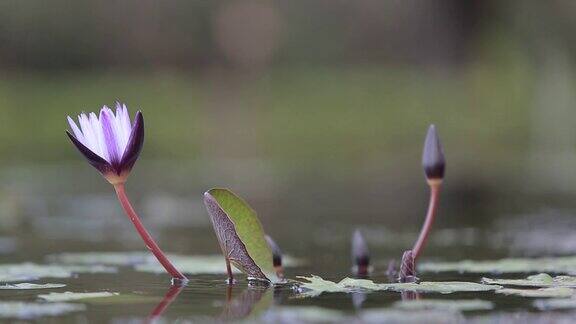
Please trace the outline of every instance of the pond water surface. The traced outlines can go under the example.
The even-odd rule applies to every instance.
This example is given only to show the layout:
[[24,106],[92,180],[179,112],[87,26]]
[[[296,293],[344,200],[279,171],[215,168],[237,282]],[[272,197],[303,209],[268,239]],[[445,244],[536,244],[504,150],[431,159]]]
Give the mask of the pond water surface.
[[[112,292],[120,294],[113,298],[88,299],[65,302],[84,306],[66,313],[37,315],[25,310],[18,314],[5,315],[9,320],[21,319],[54,322],[134,323],[148,320],[157,314],[156,321],[203,322],[226,320],[240,320],[276,323],[309,322],[430,322],[447,323],[470,322],[569,322],[574,313],[570,310],[540,311],[534,304],[534,299],[485,292],[441,294],[419,294],[420,300],[480,300],[492,302],[492,309],[464,311],[428,310],[402,310],[394,304],[408,296],[389,291],[342,293],[324,293],[317,297],[303,298],[292,285],[270,288],[248,284],[240,274],[237,285],[225,285],[224,262],[219,273],[189,274],[190,282],[181,289],[171,288],[167,274],[138,271],[133,265],[142,261],[137,260],[116,262],[122,265],[105,264],[113,269],[113,273],[76,273],[69,277],[30,279],[15,282],[66,284],[61,288],[22,290],[0,290],[0,303],[17,302],[48,304],[38,295],[67,292]],[[374,189],[363,196],[350,189],[358,183],[315,182],[313,186],[304,186],[306,175],[300,180],[283,180],[272,183],[261,180],[232,182],[230,187],[249,202],[259,213],[265,230],[274,237],[286,255],[297,261],[285,269],[288,279],[315,274],[336,282],[350,275],[350,238],[356,226],[363,231],[371,251],[374,270],[370,278],[376,282],[388,282],[386,271],[389,261],[397,258],[412,245],[420,227],[427,201],[425,185],[406,186],[398,194]],[[1,223],[0,265],[25,263],[68,265],[59,258],[62,253],[146,251],[123,214],[110,188],[90,170],[77,166],[66,179],[58,178],[56,169],[13,170],[4,175],[5,183],[12,184],[24,174],[41,179],[40,183],[5,187],[0,201]],[[571,255],[576,247],[574,211],[566,204],[550,207],[547,197],[456,187],[446,189],[437,223],[421,262],[498,259],[513,256],[552,256]],[[219,255],[219,247],[200,198],[207,180],[195,176],[168,182],[161,181],[174,176],[164,175],[157,181],[136,178],[128,184],[128,191],[147,226],[164,250],[183,256]],[[532,273],[496,274],[442,273],[420,272],[422,281],[463,281],[480,282],[482,277],[505,278],[523,278]],[[405,192],[414,192],[408,200]]]

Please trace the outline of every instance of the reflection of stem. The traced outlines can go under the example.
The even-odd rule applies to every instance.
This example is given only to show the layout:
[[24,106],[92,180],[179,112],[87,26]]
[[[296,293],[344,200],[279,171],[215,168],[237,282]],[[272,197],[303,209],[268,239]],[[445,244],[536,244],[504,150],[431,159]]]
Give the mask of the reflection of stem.
[[401,299],[404,301],[416,300],[420,300],[420,295],[418,292],[412,291],[403,291],[405,292],[401,292]]
[[133,224],[148,248],[155,256],[169,274],[174,278],[184,280],[188,279],[179,271],[172,264],[145,228],[136,212],[133,208],[126,194],[124,184],[120,183],[114,185],[118,198],[125,212]]
[[164,297],[161,301],[153,310],[150,314],[148,318],[147,323],[153,323],[153,321],[162,315],[170,305],[174,301],[184,288],[184,285],[172,285]]
[[430,188],[430,198],[429,205],[426,217],[425,222],[421,230],[419,237],[412,250],[414,259],[416,260],[420,254],[423,248],[430,233],[435,217],[438,208],[438,204],[441,184],[441,180],[435,179],[428,181]]

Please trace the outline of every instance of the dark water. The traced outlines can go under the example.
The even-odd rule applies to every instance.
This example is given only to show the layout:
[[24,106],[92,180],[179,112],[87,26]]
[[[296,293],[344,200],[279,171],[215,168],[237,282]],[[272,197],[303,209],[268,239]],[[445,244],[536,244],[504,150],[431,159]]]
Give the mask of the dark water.
[[[396,192],[364,187],[359,195],[356,183],[323,180],[305,186],[307,175],[290,177],[284,176],[272,182],[231,179],[231,188],[248,201],[258,210],[266,231],[274,237],[285,253],[305,261],[301,266],[286,268],[286,277],[314,274],[336,281],[350,275],[350,237],[354,227],[362,228],[370,246],[374,269],[371,279],[377,282],[389,281],[385,273],[389,260],[399,258],[414,242],[426,207],[426,185],[409,185]],[[49,290],[0,290],[1,301],[37,301],[37,295],[54,291],[94,292],[107,291],[150,297],[136,302],[88,303],[86,310],[65,315],[35,319],[48,322],[106,322],[123,323],[144,321],[170,300],[161,320],[197,322],[246,319],[250,321],[285,322],[312,321],[298,307],[334,311],[342,322],[379,322],[379,318],[362,317],[367,310],[386,308],[402,298],[399,293],[387,292],[345,294],[327,293],[315,298],[299,298],[293,287],[264,288],[250,285],[242,278],[232,288],[224,283],[225,276],[220,274],[193,275],[187,287],[170,290],[168,275],[137,272],[128,267],[121,267],[117,274],[80,274],[72,278],[40,280],[36,283],[54,282],[65,283],[68,287]],[[6,185],[0,205],[1,219],[0,259],[2,264],[24,262],[47,263],[47,255],[68,252],[145,250],[120,208],[110,188],[91,169],[70,167],[67,177],[59,177],[59,168],[15,169],[3,175]],[[511,256],[570,255],[576,245],[572,232],[576,227],[570,204],[558,198],[496,191],[492,188],[446,186],[439,218],[422,260],[494,259]],[[167,171],[154,179],[150,176],[131,179],[127,190],[142,218],[165,251],[187,255],[219,254],[218,245],[200,199],[202,191],[210,187],[204,177],[189,175],[181,179]],[[451,322],[469,321],[488,322],[564,320],[567,312],[540,313],[531,306],[533,299],[505,296],[487,293],[421,294],[422,299],[479,299],[493,301],[495,310],[467,312],[450,317]],[[454,280],[478,282],[482,276],[453,273],[420,273],[424,281]],[[31,184],[26,177],[43,180]]]

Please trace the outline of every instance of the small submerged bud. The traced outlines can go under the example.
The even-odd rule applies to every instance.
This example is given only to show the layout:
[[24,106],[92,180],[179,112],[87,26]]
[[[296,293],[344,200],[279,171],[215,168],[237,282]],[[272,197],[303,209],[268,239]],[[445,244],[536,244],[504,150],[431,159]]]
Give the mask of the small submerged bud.
[[431,125],[428,130],[427,136],[426,137],[423,151],[422,162],[424,169],[426,177],[429,181],[434,180],[441,180],[444,178],[445,168],[445,161],[444,152],[434,125]]
[[266,234],[265,239],[272,252],[272,257],[273,265],[275,269],[278,276],[278,277],[283,278],[282,254],[281,250],[277,244],[270,236]]
[[404,283],[416,282],[418,280],[416,276],[415,265],[415,261],[414,256],[412,250],[408,250],[403,253],[401,262],[399,274],[398,281]]
[[370,262],[370,256],[367,244],[364,237],[359,229],[356,229],[353,234],[351,246],[353,267],[353,272],[358,276],[362,277],[367,276],[369,272]]

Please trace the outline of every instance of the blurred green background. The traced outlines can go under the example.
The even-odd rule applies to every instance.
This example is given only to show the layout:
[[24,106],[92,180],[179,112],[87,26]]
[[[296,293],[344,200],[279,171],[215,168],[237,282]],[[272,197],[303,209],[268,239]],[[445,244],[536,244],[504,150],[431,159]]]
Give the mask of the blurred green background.
[[421,0],[395,1],[360,0],[352,1],[317,0],[275,1],[244,0],[230,1],[7,1],[0,2],[0,161],[6,188],[28,182],[33,190],[77,190],[73,181],[58,183],[26,170],[50,170],[51,178],[73,179],[73,175],[86,174],[88,185],[108,190],[105,183],[85,164],[64,135],[66,116],[99,109],[103,104],[113,105],[116,100],[125,101],[131,110],[142,109],[146,123],[146,145],[132,177],[138,186],[168,187],[193,196],[214,185],[228,185],[241,192],[314,192],[329,205],[339,200],[339,193],[352,200],[365,195],[376,197],[391,191],[388,204],[398,201],[392,195],[411,196],[396,208],[406,208],[415,193],[424,208],[426,189],[420,164],[421,147],[428,124],[437,124],[448,158],[447,191],[465,206],[467,193],[536,192],[547,194],[568,194],[576,188],[576,164],[575,53],[576,5],[573,1]]

